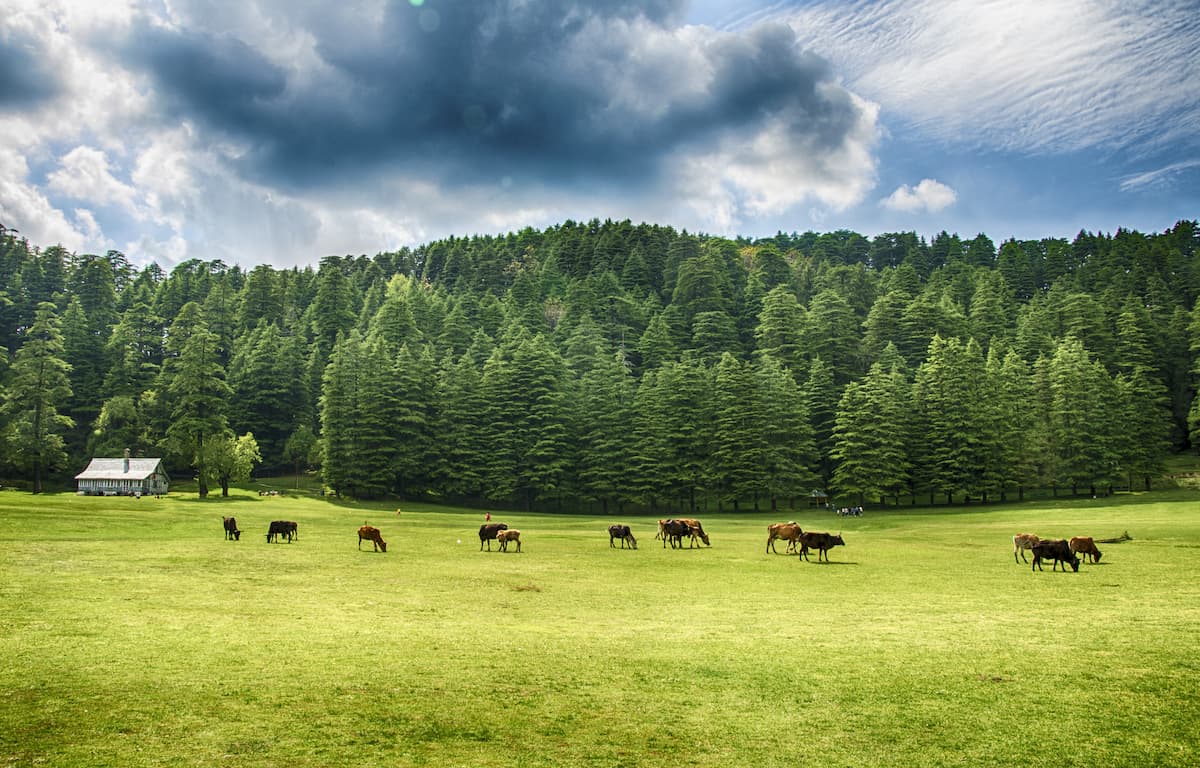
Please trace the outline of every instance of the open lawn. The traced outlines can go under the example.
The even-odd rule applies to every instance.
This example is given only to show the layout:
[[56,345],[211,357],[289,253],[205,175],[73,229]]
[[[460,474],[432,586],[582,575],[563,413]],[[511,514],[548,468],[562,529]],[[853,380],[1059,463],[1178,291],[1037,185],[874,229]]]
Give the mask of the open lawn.
[[[0,495],[0,764],[67,766],[777,766],[988,765],[1195,766],[1200,754],[1200,495],[1179,493],[987,507],[869,510],[861,520],[804,510],[767,515],[702,515],[712,548],[672,551],[655,540],[653,519],[492,513],[522,532],[523,554],[478,551],[483,512],[416,506],[335,504],[309,497],[110,499],[2,491]],[[1103,562],[1066,574],[1013,563],[1011,535],[1026,531],[1052,537],[1132,535],[1130,542],[1102,545]],[[764,552],[767,523],[787,519],[845,535],[827,565]],[[641,546],[636,552],[609,549],[608,523],[630,522]],[[358,551],[355,530],[366,521],[382,530],[389,552]],[[266,544],[265,533],[272,519],[296,520],[301,536],[292,543]],[[224,541],[220,516],[237,515],[243,539]]]

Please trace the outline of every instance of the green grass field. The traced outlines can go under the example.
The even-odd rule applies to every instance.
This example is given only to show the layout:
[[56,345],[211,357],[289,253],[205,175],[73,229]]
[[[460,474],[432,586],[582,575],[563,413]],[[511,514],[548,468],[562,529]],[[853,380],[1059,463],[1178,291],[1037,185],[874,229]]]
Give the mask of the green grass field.
[[[639,551],[610,550],[605,527],[616,518],[493,513],[523,533],[523,554],[478,551],[482,512],[417,506],[339,505],[308,497],[108,499],[0,493],[0,764],[70,766],[798,766],[962,765],[1195,766],[1200,756],[1200,495],[1178,493],[983,508],[891,509],[853,520],[801,510],[770,515],[702,516],[712,548],[664,551],[649,517],[627,518],[641,544]],[[1066,574],[1013,564],[1011,535],[1023,530],[1054,537],[1132,535],[1130,542],[1105,546],[1103,562]],[[846,541],[827,565],[764,552],[766,523],[791,518],[812,530],[842,531]],[[355,529],[365,521],[382,528],[388,553],[357,551]],[[267,523],[282,518],[299,521],[299,541],[267,545]],[[233,514],[245,532],[239,542],[224,541],[219,517]]]

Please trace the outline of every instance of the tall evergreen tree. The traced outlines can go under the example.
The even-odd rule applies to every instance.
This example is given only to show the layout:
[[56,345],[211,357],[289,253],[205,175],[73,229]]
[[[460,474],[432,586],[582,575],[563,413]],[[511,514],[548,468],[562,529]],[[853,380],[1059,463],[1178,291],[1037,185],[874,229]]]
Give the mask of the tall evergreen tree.
[[168,451],[195,470],[200,498],[208,495],[209,468],[207,464],[208,442],[228,439],[229,432],[225,411],[231,393],[220,360],[219,339],[208,331],[202,320],[191,329],[179,352],[166,393],[166,402],[170,415],[170,423],[165,432],[165,445]]
[[67,459],[64,432],[74,426],[73,420],[58,410],[70,399],[72,393],[69,379],[70,367],[64,358],[64,344],[55,305],[47,301],[37,304],[33,324],[28,330],[11,366],[6,398],[2,410],[6,423],[5,436],[9,454],[19,468],[31,472],[33,493],[41,493],[46,474],[64,465]]

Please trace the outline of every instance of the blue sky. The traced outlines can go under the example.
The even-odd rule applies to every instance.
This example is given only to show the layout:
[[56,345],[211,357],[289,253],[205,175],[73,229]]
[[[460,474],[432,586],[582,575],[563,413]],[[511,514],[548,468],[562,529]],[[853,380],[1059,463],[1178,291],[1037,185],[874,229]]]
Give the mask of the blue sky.
[[993,239],[1054,237],[1127,228],[1155,232],[1200,215],[1200,18],[1195,1],[898,0],[822,2],[636,0],[341,0],[337,3],[278,0],[0,0],[0,222],[41,246],[60,243],[77,252],[123,251],[136,263],[221,258],[232,264],[310,265],[326,254],[373,254],[454,234],[496,233],[595,217],[647,221],[710,234],[763,236],[782,231],[852,229],[869,236],[890,231],[985,233]]

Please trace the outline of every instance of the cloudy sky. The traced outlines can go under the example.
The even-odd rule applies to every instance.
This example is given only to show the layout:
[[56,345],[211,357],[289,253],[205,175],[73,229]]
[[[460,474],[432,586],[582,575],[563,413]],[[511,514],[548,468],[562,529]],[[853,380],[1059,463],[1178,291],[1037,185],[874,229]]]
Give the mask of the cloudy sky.
[[1194,0],[694,0],[0,0],[0,222],[40,246],[60,243],[77,252],[123,251],[136,263],[221,258],[233,264],[313,265],[324,254],[371,254],[455,234],[495,233],[594,218],[632,219],[714,234],[758,236],[784,231],[852,229],[869,236],[888,231],[986,233],[995,241],[1131,229],[1158,231],[1200,215],[1200,17]]

